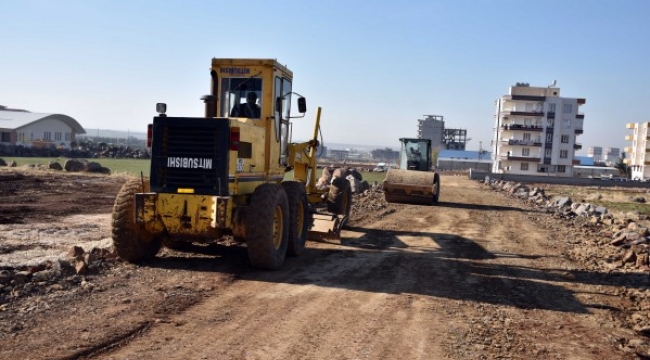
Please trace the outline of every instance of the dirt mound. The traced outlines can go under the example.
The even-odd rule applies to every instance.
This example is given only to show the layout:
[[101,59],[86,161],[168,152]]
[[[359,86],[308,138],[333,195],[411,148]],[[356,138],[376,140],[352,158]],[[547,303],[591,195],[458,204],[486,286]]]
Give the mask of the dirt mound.
[[96,176],[84,174],[72,174],[24,169],[1,169],[0,174],[0,194],[3,200],[0,204],[0,224],[27,223],[34,221],[41,222],[46,219],[78,214],[87,214],[110,213],[112,208],[115,196],[124,182],[126,178],[109,176]]

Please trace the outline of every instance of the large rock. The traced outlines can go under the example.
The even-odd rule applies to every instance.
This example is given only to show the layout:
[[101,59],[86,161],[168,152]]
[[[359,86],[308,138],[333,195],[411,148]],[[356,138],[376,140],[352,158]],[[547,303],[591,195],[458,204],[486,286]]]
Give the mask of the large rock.
[[554,205],[557,207],[562,208],[566,206],[570,206],[572,203],[572,202],[571,198],[567,197],[562,197],[558,199],[557,200]]
[[87,162],[77,159],[68,159],[64,164],[64,169],[69,172],[78,172],[85,171],[87,166]]
[[48,165],[49,170],[50,169],[57,170],[63,170],[63,168],[58,162],[54,161],[50,161]]
[[3,160],[5,159],[0,158],[0,166],[7,166],[7,163]]
[[110,169],[107,168],[96,162],[91,162],[87,163],[86,171],[95,173],[110,174]]

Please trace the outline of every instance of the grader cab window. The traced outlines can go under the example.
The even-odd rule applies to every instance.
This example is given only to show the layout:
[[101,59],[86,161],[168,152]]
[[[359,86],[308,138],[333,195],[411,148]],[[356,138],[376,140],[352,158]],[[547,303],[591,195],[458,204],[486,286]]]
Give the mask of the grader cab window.
[[274,93],[276,94],[276,101],[274,104],[274,114],[276,114],[276,136],[280,143],[280,156],[279,163],[285,167],[287,164],[287,158],[288,154],[287,145],[290,140],[290,136],[289,131],[290,127],[289,123],[292,91],[292,85],[290,79],[277,77],[276,76]]
[[236,117],[257,118],[261,118],[262,96],[262,79],[252,78],[223,78],[221,81],[221,91],[220,102],[221,106],[219,115],[223,117]]

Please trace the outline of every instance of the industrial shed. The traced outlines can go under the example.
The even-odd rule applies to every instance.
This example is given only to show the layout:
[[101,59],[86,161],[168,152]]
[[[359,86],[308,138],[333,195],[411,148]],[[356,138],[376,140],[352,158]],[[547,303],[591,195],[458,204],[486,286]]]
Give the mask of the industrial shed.
[[492,153],[486,152],[464,150],[439,150],[437,161],[437,169],[444,171],[459,171],[472,169],[480,171],[490,171],[492,162],[490,158]]
[[77,134],[86,134],[85,130],[76,120],[69,116],[63,114],[41,113],[35,113],[24,110],[20,110],[8,109],[4,106],[0,106],[0,145],[11,146],[21,145],[27,147],[49,147],[70,148],[70,143],[74,142]]

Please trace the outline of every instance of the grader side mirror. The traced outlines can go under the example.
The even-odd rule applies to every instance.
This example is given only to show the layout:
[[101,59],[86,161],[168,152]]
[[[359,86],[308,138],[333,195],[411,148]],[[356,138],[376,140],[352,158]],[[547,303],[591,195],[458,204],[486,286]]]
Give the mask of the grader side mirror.
[[306,113],[307,109],[306,108],[306,99],[303,97],[299,97],[298,100],[298,109],[300,113]]

